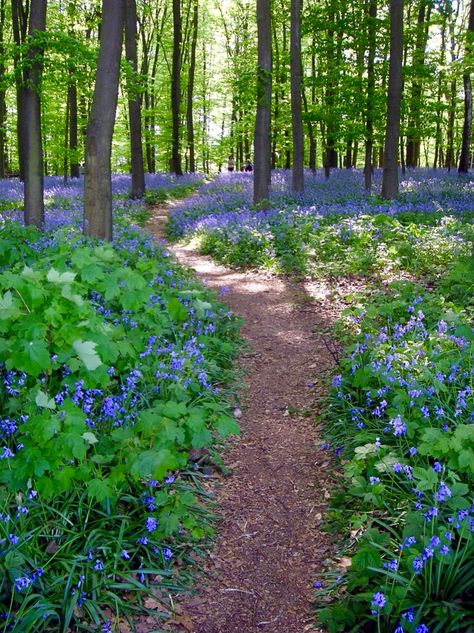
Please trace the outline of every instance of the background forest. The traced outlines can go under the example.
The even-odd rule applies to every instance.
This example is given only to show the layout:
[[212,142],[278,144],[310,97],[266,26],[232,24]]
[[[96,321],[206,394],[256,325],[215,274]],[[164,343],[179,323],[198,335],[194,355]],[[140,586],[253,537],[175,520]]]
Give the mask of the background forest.
[[[305,135],[305,164],[310,167],[346,167],[363,166],[367,126],[368,96],[372,110],[373,164],[378,167],[382,163],[389,52],[389,5],[383,2],[307,1],[302,11],[303,114]],[[227,166],[228,157],[233,155],[237,170],[252,156],[256,101],[256,65],[257,43],[255,3],[249,1],[215,2],[175,1],[180,13],[179,70],[179,140],[183,171],[213,172]],[[463,73],[471,63],[464,55],[468,8],[466,1],[407,1],[404,14],[405,27],[403,47],[404,86],[401,121],[401,162],[408,167],[429,166],[450,168],[456,165],[460,150],[463,114]],[[83,163],[85,131],[93,93],[101,13],[99,2],[49,1],[45,35],[40,37],[44,58],[41,93],[45,174],[77,174],[77,166]],[[139,95],[146,172],[167,171],[170,167],[172,136],[171,95],[173,64],[173,7],[170,1],[143,2],[137,1],[138,64],[134,73],[131,63],[123,60],[112,164],[114,171],[128,172],[130,165],[128,104],[129,91]],[[2,2],[0,6],[0,75],[0,176],[19,173],[17,132],[18,94],[27,65],[24,55],[29,2]],[[271,32],[273,52],[272,114],[271,167],[290,167],[292,147],[290,88],[290,3],[286,1],[273,5]],[[12,23],[12,6],[16,16]]]

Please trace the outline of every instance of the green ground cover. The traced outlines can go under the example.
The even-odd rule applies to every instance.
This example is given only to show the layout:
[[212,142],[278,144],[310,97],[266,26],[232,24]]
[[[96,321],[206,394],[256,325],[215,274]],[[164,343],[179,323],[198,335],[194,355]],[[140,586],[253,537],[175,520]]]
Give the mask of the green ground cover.
[[[2,631],[110,631],[126,619],[147,611],[145,598],[158,589],[179,590],[190,580],[186,562],[213,531],[208,496],[202,483],[207,476],[194,455],[204,452],[217,468],[220,463],[216,448],[228,434],[239,432],[226,397],[232,374],[231,361],[239,345],[238,323],[214,295],[201,287],[146,233],[130,226],[130,219],[144,219],[141,205],[117,200],[114,244],[100,243],[85,239],[72,224],[43,234],[8,220],[2,221],[0,236],[0,606]],[[170,617],[165,603],[162,608],[153,607],[153,616]]]

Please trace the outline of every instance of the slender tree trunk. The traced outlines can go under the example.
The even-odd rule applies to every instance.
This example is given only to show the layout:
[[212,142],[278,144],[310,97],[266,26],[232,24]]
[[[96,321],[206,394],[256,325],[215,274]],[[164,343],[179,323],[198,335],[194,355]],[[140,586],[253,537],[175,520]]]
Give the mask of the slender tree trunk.
[[365,152],[364,175],[364,184],[367,191],[371,190],[372,183],[373,163],[372,165],[373,142],[374,124],[373,126],[374,112],[375,80],[376,29],[377,7],[377,0],[368,0],[368,54],[367,77],[367,93],[366,116],[366,129]]
[[314,172],[316,168],[316,144],[314,131],[312,122],[308,116],[308,102],[305,90],[303,87],[302,94],[304,111],[307,116],[307,124],[309,144],[309,168]]
[[328,22],[327,39],[327,63],[326,86],[325,102],[327,119],[326,128],[326,143],[324,165],[325,177],[329,178],[331,168],[337,168],[338,164],[338,156],[336,148],[336,126],[333,117],[335,98],[335,85],[336,65],[335,58],[336,56],[334,38],[336,25],[336,17],[335,8],[331,2],[329,4]]
[[290,53],[291,75],[291,98],[292,120],[293,145],[292,186],[293,192],[302,192],[304,189],[304,175],[303,171],[304,151],[302,114],[302,70],[301,47],[301,22],[302,0],[291,0],[291,36]]
[[[272,133],[271,156],[271,168],[276,170],[277,164],[277,150],[279,126],[279,122],[280,110],[279,106],[280,98],[280,90],[276,89],[273,101],[273,118]],[[273,40],[273,72],[277,82],[284,83],[280,81],[281,74],[280,69],[280,50],[279,41],[275,21],[274,21],[272,26]]]
[[[0,178],[5,178],[7,161],[6,156],[6,119],[7,115],[6,96],[5,88],[2,86],[0,89]],[[4,77],[5,73],[5,66],[4,57],[5,53],[4,40],[5,16],[5,0],[0,0],[0,77]]]
[[84,192],[84,233],[105,240],[112,240],[112,196],[110,163],[112,138],[115,121],[118,95],[118,87],[125,12],[125,0],[102,0],[102,17],[99,54],[93,100],[87,129]]
[[125,43],[126,57],[131,67],[128,85],[128,103],[130,130],[131,172],[131,188],[130,197],[134,199],[144,198],[145,190],[145,181],[143,155],[142,138],[140,85],[137,75],[138,70],[137,53],[137,15],[136,0],[125,0]]
[[69,99],[67,99],[66,106],[65,120],[64,139],[64,148],[63,171],[63,181],[65,185],[68,179],[68,175],[69,155],[68,157],[69,144],[70,112]]
[[472,94],[470,70],[473,59],[474,19],[474,0],[471,0],[470,5],[468,28],[466,35],[465,53],[463,79],[464,93],[464,115],[461,151],[458,168],[458,173],[465,173],[469,172],[470,158],[471,126],[472,122]]
[[[20,180],[24,181],[25,175],[26,118],[24,112],[24,88],[26,80],[26,71],[22,69],[21,73],[16,73],[15,77],[16,89],[17,123],[17,138],[19,169]],[[24,6],[22,0],[12,0],[12,24],[13,36],[15,44],[14,59],[14,64],[17,68],[23,66],[21,47],[25,43],[28,31],[28,15],[27,6]]]
[[271,105],[272,71],[271,30],[271,0],[257,0],[258,57],[257,84],[257,108],[254,141],[254,194],[253,199],[255,204],[264,204],[269,198],[271,171],[271,148],[270,144],[271,132]]
[[195,158],[194,122],[193,117],[193,106],[194,86],[196,62],[196,53],[198,32],[199,12],[199,0],[193,0],[192,36],[191,46],[190,61],[188,75],[187,98],[187,113],[186,117],[187,129],[187,135],[189,158],[189,171],[194,173],[196,169]]
[[408,125],[406,151],[406,163],[407,167],[417,167],[419,163],[420,147],[422,96],[423,83],[422,85],[423,70],[425,63],[425,57],[431,9],[428,0],[420,0],[417,21],[417,29],[415,49],[413,55],[414,76],[412,86],[410,120]]
[[77,87],[75,81],[69,83],[68,90],[69,118],[69,139],[70,161],[70,172],[71,178],[79,178],[80,174],[78,140],[78,110]]
[[47,0],[36,0],[31,4],[29,20],[29,43],[27,54],[29,65],[25,72],[26,83],[23,92],[23,112],[26,131],[25,138],[24,173],[25,177],[24,192],[24,220],[26,225],[32,224],[42,229],[44,225],[43,174],[43,152],[41,122],[41,107],[40,88],[42,68],[42,50],[34,41],[35,36],[40,32],[45,32],[46,22]]
[[171,171],[178,176],[182,175],[180,148],[180,104],[181,100],[180,85],[181,61],[182,20],[181,19],[181,0],[173,0],[173,46],[172,69],[171,94],[172,124],[172,144]]
[[439,166],[441,166],[440,156],[441,152],[442,138],[442,129],[443,115],[442,102],[444,77],[444,73],[446,40],[446,14],[444,14],[441,29],[441,51],[440,62],[441,68],[438,77],[438,84],[436,108],[436,120],[435,143],[435,147],[433,163],[433,168],[435,169]]
[[383,172],[382,193],[383,198],[390,199],[398,196],[399,190],[398,165],[398,152],[400,129],[400,119],[402,84],[403,84],[402,71],[403,41],[403,0],[390,0],[390,61],[387,103],[387,115]]

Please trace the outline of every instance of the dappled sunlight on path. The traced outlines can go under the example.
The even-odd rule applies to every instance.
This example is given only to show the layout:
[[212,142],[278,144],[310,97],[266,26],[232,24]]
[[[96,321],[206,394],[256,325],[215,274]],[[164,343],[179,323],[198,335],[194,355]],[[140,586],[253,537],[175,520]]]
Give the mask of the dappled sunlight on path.
[[[218,528],[218,539],[208,559],[204,561],[204,575],[198,579],[195,595],[179,602],[187,617],[187,630],[196,633],[301,633],[314,630],[312,608],[312,584],[331,550],[330,537],[320,530],[329,490],[329,457],[320,447],[317,429],[314,425],[314,401],[322,394],[324,373],[333,367],[334,361],[325,344],[323,332],[332,318],[324,309],[324,301],[313,301],[301,285],[265,274],[231,271],[197,254],[190,246],[172,246],[171,250],[181,263],[195,270],[200,281],[219,292],[233,311],[244,318],[243,334],[251,349],[242,359],[247,385],[242,391],[244,398],[241,437],[233,441],[224,458],[232,473],[216,491],[221,521]],[[159,207],[147,226],[158,237],[162,238],[166,212]]]

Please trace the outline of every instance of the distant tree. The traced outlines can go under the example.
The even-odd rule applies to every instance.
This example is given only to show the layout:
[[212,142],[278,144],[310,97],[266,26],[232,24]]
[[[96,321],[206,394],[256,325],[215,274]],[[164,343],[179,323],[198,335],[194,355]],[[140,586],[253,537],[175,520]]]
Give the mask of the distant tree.
[[424,78],[426,74],[424,69],[430,22],[433,0],[420,0],[418,7],[415,44],[413,52],[413,59],[412,80],[409,117],[407,134],[406,155],[406,167],[418,167],[420,160],[420,152],[422,124],[421,120],[421,116],[423,101],[422,97],[424,84]]
[[399,190],[398,161],[398,154],[400,130],[400,119],[402,88],[403,84],[402,69],[403,45],[403,12],[404,4],[403,0],[390,0],[390,58],[387,103],[387,112],[382,191],[382,198],[390,199],[398,196]]
[[293,191],[301,193],[304,189],[304,174],[303,170],[304,150],[303,135],[302,112],[302,70],[301,47],[301,22],[302,0],[291,0],[291,35],[290,54],[291,76],[291,99],[293,143],[292,186]]
[[180,82],[181,66],[181,50],[182,30],[181,7],[181,0],[173,0],[172,4],[173,8],[173,46],[172,67],[171,90],[172,128],[172,142],[171,171],[178,176],[182,175],[180,148],[180,116],[181,94]]
[[254,141],[254,192],[253,199],[255,204],[261,204],[269,199],[271,172],[271,105],[272,83],[272,58],[271,35],[271,0],[257,0],[258,61],[257,76],[257,106]]
[[474,19],[474,0],[471,0],[470,5],[468,28],[466,35],[465,53],[463,79],[464,91],[464,117],[462,137],[462,143],[458,169],[458,173],[467,173],[469,169],[470,159],[471,126],[472,124],[472,92],[470,71],[473,60]]
[[189,171],[193,173],[196,169],[195,152],[194,117],[194,105],[193,101],[194,93],[194,88],[196,65],[196,50],[198,37],[199,15],[199,0],[192,0],[193,7],[192,24],[192,33],[189,68],[188,73],[187,98],[186,116],[187,134],[187,144],[189,156]]
[[12,0],[12,13],[14,28],[17,32],[18,38],[27,44],[23,60],[22,77],[22,83],[20,87],[19,101],[20,109],[18,115],[19,141],[21,137],[22,159],[22,168],[24,180],[24,218],[25,224],[44,228],[43,171],[43,154],[41,120],[41,99],[40,95],[41,83],[43,46],[40,36],[46,29],[47,0],[39,0],[23,5],[22,0]]
[[375,88],[375,72],[376,34],[377,0],[367,0],[367,21],[368,26],[367,30],[368,48],[367,75],[367,93],[366,116],[365,162],[364,165],[364,172],[365,190],[371,191],[373,166],[372,160],[374,127],[374,110]]
[[[0,178],[4,178],[6,174],[7,161],[6,140],[6,127],[7,115],[6,94],[6,90],[4,86],[0,85]],[[0,77],[4,77],[6,68],[5,63],[5,56],[4,33],[6,19],[5,12],[5,0],[0,0]]]
[[100,34],[100,44],[93,100],[87,129],[86,142],[84,194],[84,233],[105,240],[112,240],[112,199],[111,176],[111,148],[118,96],[118,89],[125,11],[125,0],[102,0],[102,18]]
[[131,187],[131,198],[142,198],[145,193],[145,182],[142,141],[141,104],[140,86],[137,80],[137,70],[138,66],[137,57],[137,15],[136,0],[125,0],[125,40],[126,58],[130,66],[130,72],[128,78],[128,102],[130,129],[131,175],[132,184]]

